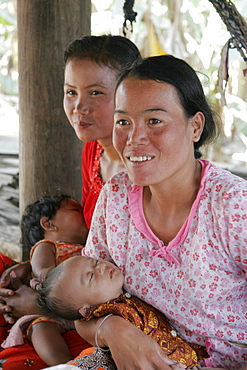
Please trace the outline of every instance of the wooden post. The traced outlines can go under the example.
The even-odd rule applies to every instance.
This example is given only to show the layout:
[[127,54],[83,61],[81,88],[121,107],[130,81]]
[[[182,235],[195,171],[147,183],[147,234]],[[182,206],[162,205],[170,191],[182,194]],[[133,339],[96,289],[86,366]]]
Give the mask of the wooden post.
[[[18,0],[18,54],[19,72],[19,103],[20,125],[20,211],[21,215],[26,205],[47,193],[55,193],[58,189],[71,195],[80,201],[81,195],[81,150],[83,143],[78,140],[63,111],[63,75],[64,71],[63,54],[64,50],[70,41],[90,33],[91,25],[91,0]],[[29,259],[29,251],[24,248],[23,253],[23,260]]]

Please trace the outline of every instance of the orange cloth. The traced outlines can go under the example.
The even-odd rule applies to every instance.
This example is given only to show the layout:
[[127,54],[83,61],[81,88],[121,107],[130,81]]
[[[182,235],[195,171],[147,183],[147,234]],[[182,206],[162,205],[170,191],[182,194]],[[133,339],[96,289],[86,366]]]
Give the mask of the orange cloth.
[[46,242],[54,245],[56,252],[55,259],[56,257],[56,265],[58,265],[72,256],[81,255],[81,251],[84,246],[84,245],[58,241],[56,242],[53,241],[48,239],[43,239],[36,243],[32,248],[30,252],[30,261],[32,258],[32,254],[33,256],[34,251],[39,244]]
[[176,331],[172,328],[163,314],[159,311],[138,298],[126,293],[121,295],[117,298],[100,305],[98,308],[96,308],[90,316],[81,320],[89,320],[95,317],[100,317],[111,313],[122,317],[137,327],[155,340],[164,351],[167,356],[172,359],[180,362],[184,364],[189,368],[199,364],[200,361],[208,357],[205,347],[200,346],[196,344],[189,343],[177,335]]

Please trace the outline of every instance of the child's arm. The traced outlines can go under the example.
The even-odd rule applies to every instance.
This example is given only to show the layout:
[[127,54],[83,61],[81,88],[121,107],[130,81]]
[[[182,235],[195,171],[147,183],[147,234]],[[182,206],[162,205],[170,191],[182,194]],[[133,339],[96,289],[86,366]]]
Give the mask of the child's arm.
[[49,271],[56,267],[56,251],[55,247],[52,243],[48,242],[42,242],[36,246],[33,252],[31,262],[32,270],[34,277],[38,278],[42,282],[46,277]]

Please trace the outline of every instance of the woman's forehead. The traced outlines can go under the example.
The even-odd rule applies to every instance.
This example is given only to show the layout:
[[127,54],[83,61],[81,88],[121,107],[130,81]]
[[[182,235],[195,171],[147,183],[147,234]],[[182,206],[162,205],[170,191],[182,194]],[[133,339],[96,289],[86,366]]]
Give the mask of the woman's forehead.
[[[168,83],[160,81],[149,79],[140,79],[136,77],[128,77],[121,82],[118,87],[115,95],[116,107],[121,106],[126,102],[129,104],[134,101],[132,99],[136,99],[135,103],[135,107],[142,105],[143,101],[141,100],[145,97],[145,101],[149,101],[150,103],[154,103],[158,100],[161,101],[168,98],[173,100],[177,103],[180,103],[176,88],[172,85]],[[139,98],[142,97],[142,99]]]

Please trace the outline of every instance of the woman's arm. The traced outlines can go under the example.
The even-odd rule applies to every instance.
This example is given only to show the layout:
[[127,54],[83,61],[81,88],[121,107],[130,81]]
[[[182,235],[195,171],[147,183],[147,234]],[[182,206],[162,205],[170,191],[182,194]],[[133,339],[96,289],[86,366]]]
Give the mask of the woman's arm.
[[91,320],[87,322],[76,321],[75,326],[80,336],[93,345],[95,345],[95,336],[97,329],[98,331],[98,345],[102,347],[109,347],[118,370],[131,370],[135,369],[146,370],[156,369],[163,370],[169,370],[175,362],[167,357],[155,341],[133,325],[119,316],[115,316],[113,315],[107,319],[99,329],[99,326],[103,319],[103,318]]

